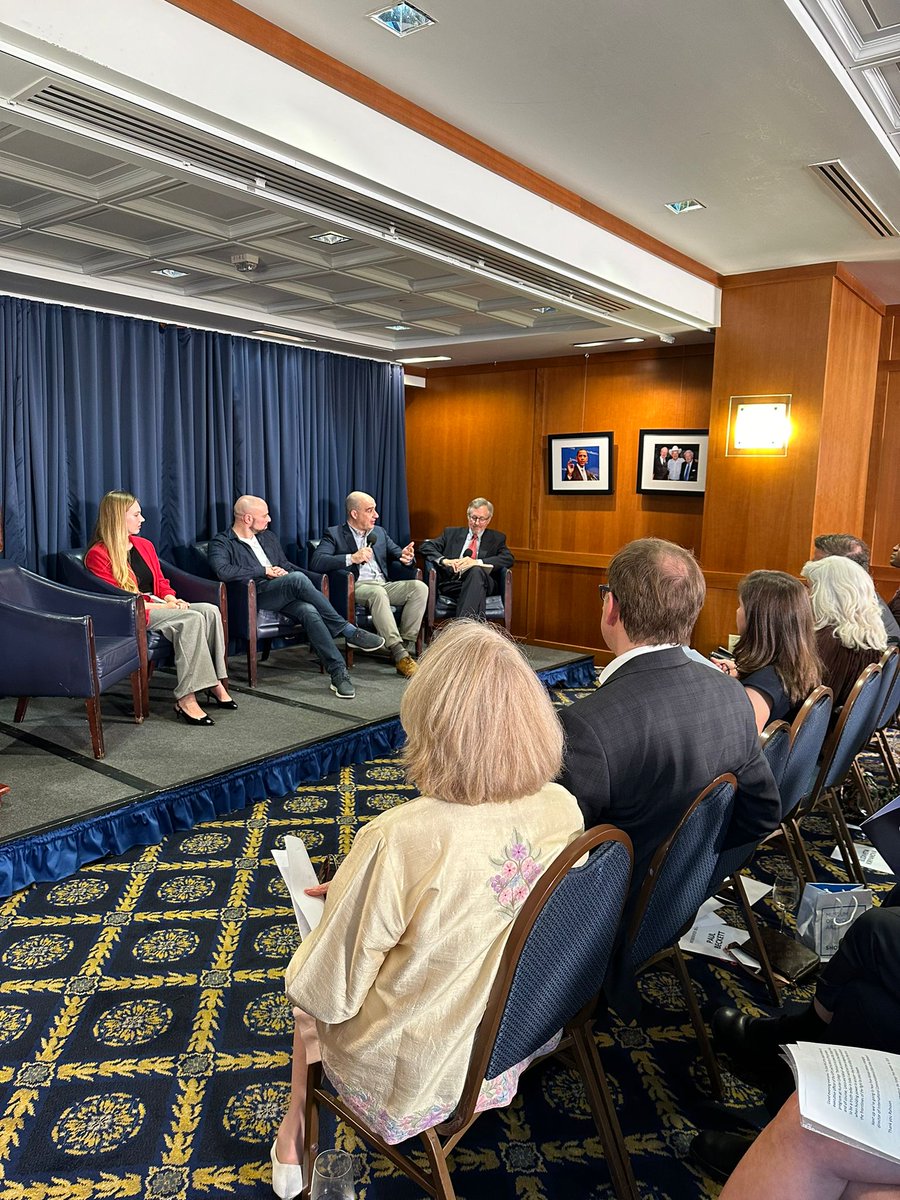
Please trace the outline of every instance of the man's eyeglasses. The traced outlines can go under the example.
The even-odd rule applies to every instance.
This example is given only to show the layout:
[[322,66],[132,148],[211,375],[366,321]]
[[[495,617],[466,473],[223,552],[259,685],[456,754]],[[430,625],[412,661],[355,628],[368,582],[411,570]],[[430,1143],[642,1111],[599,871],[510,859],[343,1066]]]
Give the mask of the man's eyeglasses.
[[611,588],[608,584],[600,584],[598,586],[601,602],[603,604],[607,595],[613,596],[615,598]]
[[491,520],[491,516],[479,516],[469,515],[469,521],[474,524],[487,524]]

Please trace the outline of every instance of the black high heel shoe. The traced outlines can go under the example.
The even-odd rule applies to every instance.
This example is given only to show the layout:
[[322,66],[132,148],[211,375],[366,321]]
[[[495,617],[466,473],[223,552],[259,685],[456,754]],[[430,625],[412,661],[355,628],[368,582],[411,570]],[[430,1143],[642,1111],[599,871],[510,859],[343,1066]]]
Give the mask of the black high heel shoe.
[[205,691],[207,703],[214,704],[221,709],[234,710],[238,710],[238,705],[233,699],[223,700],[218,697],[210,690]]
[[201,718],[192,717],[185,712],[176,701],[174,706],[176,718],[182,720],[187,724],[191,726],[214,726],[214,720],[206,714]]

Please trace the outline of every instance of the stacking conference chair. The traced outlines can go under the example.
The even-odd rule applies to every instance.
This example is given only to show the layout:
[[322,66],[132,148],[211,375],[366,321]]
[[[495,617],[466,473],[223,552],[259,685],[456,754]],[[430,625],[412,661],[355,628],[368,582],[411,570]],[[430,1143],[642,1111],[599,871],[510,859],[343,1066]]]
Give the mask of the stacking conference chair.
[[100,694],[130,675],[136,724],[144,720],[143,679],[146,671],[143,599],[139,596],[108,597],[80,591],[54,583],[13,564],[0,564],[0,694],[19,698],[13,721],[22,723],[31,697],[73,697],[84,698],[95,759],[105,757],[105,744],[100,706]]
[[[900,699],[900,647],[892,644],[885,652],[880,661],[882,671],[881,694],[882,700],[879,713],[870,743],[864,749],[871,748],[880,754],[890,781],[896,787],[900,782],[900,777],[884,731],[896,715]],[[870,815],[875,809],[862,767],[857,756],[852,769],[857,786]]]
[[655,853],[631,917],[627,938],[631,971],[636,976],[652,966],[665,961],[672,967],[682,989],[713,1093],[720,1100],[724,1095],[718,1066],[688,974],[685,959],[677,942],[691,926],[697,911],[706,899],[715,894],[725,879],[747,858],[753,846],[736,848],[723,856],[722,844],[731,819],[737,783],[734,774],[722,774],[710,783],[688,807],[677,827]]
[[[851,771],[856,755],[872,739],[884,701],[881,689],[881,664],[870,664],[863,671],[854,685],[843,707],[837,724],[824,746],[817,773],[808,795],[794,809],[795,821],[790,822],[792,830],[799,838],[799,822],[816,807],[820,807],[829,817],[848,876],[865,886],[866,880],[855,849],[839,799],[839,792]],[[816,878],[806,847],[800,838],[799,849],[806,881],[811,882]]]
[[[438,626],[456,615],[457,604],[455,599],[449,598],[440,593],[437,586],[437,572],[427,559],[424,563],[424,580],[428,587],[429,593],[424,622],[425,642],[430,643]],[[486,599],[486,620],[503,624],[506,630],[510,632],[512,615],[512,568],[494,568],[493,575],[497,577],[498,592]]]
[[[607,825],[594,828],[571,843],[538,879],[513,925],[473,1047],[467,1075],[458,1107],[445,1122],[419,1135],[427,1162],[424,1170],[397,1146],[390,1145],[369,1129],[343,1100],[322,1086],[322,1064],[311,1064],[308,1075],[304,1175],[311,1179],[312,1150],[318,1139],[320,1105],[329,1108],[411,1178],[426,1193],[437,1200],[454,1200],[455,1194],[446,1159],[476,1118],[475,1107],[483,1080],[492,1079],[533,1054],[562,1029],[565,1036],[555,1052],[569,1049],[579,1070],[603,1146],[617,1200],[637,1200],[637,1188],[591,1028],[597,993],[609,960],[629,886],[632,863],[631,841],[624,833]],[[575,866],[586,853],[589,857],[583,866]]]
[[[357,604],[355,597],[356,579],[350,569],[328,571],[329,596],[333,606],[340,614],[346,614],[347,622],[376,633],[369,611],[364,605]],[[422,580],[422,571],[413,565],[407,567],[396,561],[389,564],[389,580]],[[307,554],[311,562],[321,539],[310,539],[307,543]],[[416,654],[420,654],[423,646],[425,618],[416,638]],[[345,651],[348,668],[353,666],[354,657],[353,648],[348,646]],[[401,618],[401,609],[392,605],[392,611],[399,626]]]
[[[164,574],[169,580],[180,598],[196,603],[207,602],[219,608],[222,616],[226,646],[228,639],[228,617],[223,584],[187,572],[162,558],[160,564]],[[58,571],[69,586],[98,594],[119,597],[130,594],[102,580],[87,569],[84,563],[87,546],[60,552],[57,556]],[[149,714],[149,678],[155,666],[167,665],[175,660],[171,642],[159,632],[147,628],[145,623],[144,636],[146,644],[147,669],[143,681],[144,690],[143,703],[145,716]]]
[[[274,639],[292,643],[307,641],[302,629],[291,617],[278,611],[266,609],[258,603],[256,581],[242,580],[223,584],[216,581],[227,597],[228,629],[230,637],[245,643],[249,687],[256,688],[258,681],[258,662],[268,660]],[[216,577],[209,564],[208,553],[209,541],[199,541],[181,554],[193,570],[211,580]],[[318,589],[329,598],[328,577],[298,567],[309,577]]]

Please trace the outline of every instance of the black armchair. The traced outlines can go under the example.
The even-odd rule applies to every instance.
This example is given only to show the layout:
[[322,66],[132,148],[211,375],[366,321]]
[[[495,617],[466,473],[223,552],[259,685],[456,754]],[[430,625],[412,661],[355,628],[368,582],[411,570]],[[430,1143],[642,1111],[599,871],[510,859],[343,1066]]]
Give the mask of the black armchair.
[[130,674],[136,724],[144,718],[143,677],[146,671],[143,598],[126,594],[115,597],[86,593],[52,582],[13,564],[0,564],[0,636],[4,649],[0,661],[0,694],[18,697],[14,721],[23,721],[31,696],[67,696],[84,698],[91,732],[94,758],[104,758],[105,748],[100,707],[100,694]]
[[[217,581],[190,573],[161,558],[160,565],[179,597],[192,603],[208,603],[220,608],[226,646],[228,642],[228,607],[226,602],[224,585]],[[83,563],[87,548],[83,547],[60,552],[57,556],[58,571],[68,586],[102,595],[121,597],[130,594],[101,579],[90,571]],[[149,715],[149,677],[155,665],[163,665],[173,660],[172,643],[159,632],[145,628],[147,667],[144,678],[143,710],[145,715]]]
[[[437,572],[430,560],[424,560],[424,579],[428,587],[429,595],[424,624],[425,643],[431,643],[436,627],[456,615],[457,601],[440,593],[437,584]],[[490,621],[503,624],[506,630],[510,632],[512,613],[512,568],[494,567],[491,578],[496,580],[497,592],[487,597],[485,619]]]
[[[364,605],[357,604],[355,596],[356,578],[348,567],[327,572],[330,601],[337,612],[345,616],[349,623],[377,633],[369,611]],[[405,566],[395,561],[389,564],[388,573],[389,580],[422,580],[422,572],[415,565]],[[307,543],[308,561],[313,561],[320,539],[310,539]],[[424,620],[416,638],[416,654],[421,653],[424,637]],[[345,652],[348,668],[353,666],[353,648],[347,645]],[[392,606],[392,611],[399,626],[402,610],[398,606]]]
[[[291,617],[279,611],[265,609],[258,605],[255,580],[240,580],[224,584],[217,582],[225,591],[229,619],[227,627],[232,637],[246,642],[248,682],[251,688],[257,687],[259,659],[266,661],[270,655],[272,640],[279,638],[294,642],[306,640],[303,630]],[[211,579],[216,579],[208,560],[209,541],[193,543],[186,557],[193,569]],[[299,568],[325,596],[329,598],[329,584],[326,576]],[[262,642],[262,654],[258,652]]]

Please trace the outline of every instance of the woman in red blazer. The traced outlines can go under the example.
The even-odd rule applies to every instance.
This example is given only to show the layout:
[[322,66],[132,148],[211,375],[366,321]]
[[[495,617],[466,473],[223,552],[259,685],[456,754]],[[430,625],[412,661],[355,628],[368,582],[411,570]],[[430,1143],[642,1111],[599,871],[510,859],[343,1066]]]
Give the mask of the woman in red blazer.
[[196,693],[202,690],[221,708],[237,709],[227,690],[224,634],[219,608],[205,603],[189,604],[177,597],[169,581],[164,577],[156,551],[151,542],[138,535],[144,520],[138,500],[130,493],[114,490],[102,497],[92,543],[85,557],[85,566],[101,579],[128,592],[144,594],[148,627],[158,631],[173,644],[177,674],[175,712],[177,717],[192,726],[212,726],[214,722],[199,705]]

